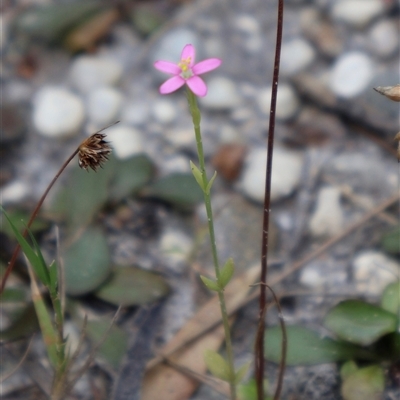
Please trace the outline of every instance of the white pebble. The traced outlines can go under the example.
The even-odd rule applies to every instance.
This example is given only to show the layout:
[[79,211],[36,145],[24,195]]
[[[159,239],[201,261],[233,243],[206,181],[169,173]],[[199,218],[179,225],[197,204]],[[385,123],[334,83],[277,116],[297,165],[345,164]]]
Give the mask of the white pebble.
[[378,296],[381,295],[386,286],[391,283],[397,281],[400,267],[400,265],[388,257],[384,254],[377,251],[368,250],[361,253],[353,260],[353,272],[357,290],[365,295],[374,295]]
[[138,101],[134,101],[125,104],[122,109],[121,114],[121,120],[125,123],[131,125],[138,126],[143,125],[147,122],[150,112],[149,106],[147,102]]
[[117,157],[121,159],[125,159],[135,155],[143,152],[143,141],[140,132],[133,128],[119,124],[114,127],[109,128],[107,131],[107,137]]
[[234,23],[235,29],[239,30],[246,34],[250,35],[254,35],[258,34],[261,30],[259,21],[255,18],[253,16],[244,14],[240,14],[235,18]]
[[316,237],[328,237],[333,236],[339,233],[343,227],[344,217],[342,208],[340,202],[341,193],[339,189],[335,187],[324,187],[319,191],[314,212],[310,219],[309,224],[310,233]]
[[159,122],[163,124],[168,124],[172,122],[176,119],[177,115],[177,111],[175,105],[172,101],[164,99],[160,99],[153,103],[152,112],[155,119]]
[[52,137],[68,137],[78,132],[84,120],[85,114],[83,102],[78,96],[65,89],[57,87],[45,86],[36,95],[33,102],[33,122],[35,127],[42,135]]
[[122,66],[110,58],[84,55],[78,58],[72,64],[70,72],[70,79],[73,86],[82,92],[87,93],[101,86],[114,85],[119,81],[122,75]]
[[[299,109],[300,102],[296,93],[292,86],[285,83],[283,83],[278,86],[278,90],[276,106],[276,118],[282,121],[286,121],[295,116]],[[270,112],[272,86],[269,86],[260,90],[257,96],[257,102],[260,109],[264,114],[269,116]]]
[[29,194],[29,189],[27,185],[20,181],[14,181],[9,183],[1,188],[0,192],[0,196],[1,202],[3,206],[8,203],[13,204],[17,203],[25,199]]
[[314,263],[304,267],[301,271],[299,280],[302,285],[312,288],[321,288],[325,285],[326,281],[326,275],[322,269],[318,264]]
[[167,263],[171,267],[176,267],[180,265],[179,270],[186,267],[186,262],[192,250],[193,246],[193,239],[183,232],[171,228],[164,231],[160,240],[160,249],[162,253],[163,261]]
[[315,58],[315,52],[314,48],[310,45],[308,41],[298,38],[296,38],[284,43],[282,47],[281,58],[281,71],[282,75],[290,76],[295,74],[303,70],[309,66],[313,62]]
[[330,81],[330,88],[336,95],[345,98],[352,98],[360,94],[368,87],[373,77],[374,68],[371,59],[363,53],[359,52],[351,52],[341,55],[336,61],[331,72]]
[[371,20],[381,14],[384,10],[384,2],[381,0],[339,0],[334,3],[332,13],[333,18],[338,20],[343,21],[350,25],[354,27],[361,28],[368,24]]
[[[303,161],[303,157],[297,152],[287,150],[283,148],[274,147],[271,183],[271,201],[275,201],[288,196],[293,193],[300,182],[301,173]],[[267,150],[258,148],[250,151],[246,157],[245,165],[240,182],[240,188],[245,195],[254,201],[262,203],[264,199],[266,171]]]
[[399,48],[399,31],[395,24],[392,21],[384,20],[374,24],[369,33],[369,40],[368,42],[372,51],[377,55],[381,57],[386,57],[390,56],[396,52]]
[[87,102],[88,115],[91,122],[97,126],[103,126],[108,124],[116,120],[119,113],[123,98],[123,97],[120,91],[111,87],[101,87],[90,92]]
[[228,110],[233,108],[240,103],[240,97],[237,90],[236,84],[231,80],[227,78],[223,77],[214,77],[207,80],[208,92],[206,96],[199,99],[201,105],[206,108],[217,110]]

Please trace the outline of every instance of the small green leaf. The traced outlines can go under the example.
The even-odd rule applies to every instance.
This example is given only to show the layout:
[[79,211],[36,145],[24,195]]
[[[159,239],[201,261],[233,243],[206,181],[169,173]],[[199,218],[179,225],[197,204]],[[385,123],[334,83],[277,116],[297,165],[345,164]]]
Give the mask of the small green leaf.
[[159,275],[134,267],[116,267],[109,280],[102,285],[95,293],[96,296],[106,301],[116,305],[128,306],[137,305],[142,305],[156,300],[167,295],[169,291],[169,287],[163,278]]
[[146,189],[143,193],[148,196],[155,197],[178,207],[187,208],[195,205],[203,200],[203,194],[192,174],[175,173],[158,180],[148,187]]
[[386,252],[390,253],[391,254],[399,254],[400,252],[400,227],[399,227],[382,236],[382,246]]
[[202,275],[200,275],[200,278],[205,286],[209,289],[217,292],[221,290],[221,289],[218,283],[215,281]]
[[111,186],[109,190],[109,198],[114,201],[118,201],[126,197],[139,191],[143,186],[149,182],[153,175],[155,167],[149,158],[145,154],[141,154],[132,157],[126,160],[117,160],[115,168],[115,175],[111,182]]
[[202,174],[199,168],[191,161],[190,162],[190,166],[192,173],[198,184],[200,188],[204,191],[204,186]]
[[205,193],[208,194],[209,194],[212,186],[217,175],[217,172],[215,171],[212,177],[209,181],[206,188]]
[[212,350],[206,350],[204,354],[204,359],[207,367],[211,373],[213,375],[218,378],[223,380],[229,382],[231,381],[231,377],[230,368],[228,362],[220,355],[216,352]]
[[87,335],[95,346],[103,337],[109,328],[109,330],[105,339],[99,349],[98,355],[106,361],[116,370],[119,366],[127,350],[128,344],[128,334],[116,325],[110,326],[112,321],[108,318],[102,318],[101,320],[93,321],[88,320],[86,328],[87,330]]
[[381,307],[385,310],[390,312],[396,315],[398,315],[400,311],[400,281],[389,284],[386,288],[383,293],[381,300]]
[[340,370],[340,375],[343,380],[350,376],[351,374],[355,373],[358,369],[356,363],[352,360],[349,361],[345,362],[342,366]]
[[233,275],[234,271],[234,263],[232,258],[230,258],[230,260],[229,258],[222,269],[221,268],[220,275],[219,284],[222,289],[224,289],[231,279]]
[[336,334],[337,336],[346,341],[357,344],[367,346],[373,343],[384,335],[395,331],[397,319],[395,315],[386,311],[381,308],[371,304],[356,300],[349,300],[339,303],[337,306],[330,310],[325,318],[325,326]]
[[248,371],[251,364],[251,362],[247,362],[238,369],[235,373],[235,383],[236,385],[240,383],[241,382]]
[[347,377],[342,384],[341,392],[344,400],[378,400],[382,398],[384,387],[384,373],[382,368],[376,364],[371,366],[359,369]]
[[90,292],[99,287],[107,278],[111,271],[111,259],[106,239],[102,231],[96,228],[88,228],[64,253],[65,282],[66,288],[66,292],[71,295],[82,295]]
[[[350,344],[335,341],[329,338],[323,338],[318,334],[308,329],[297,326],[287,326],[287,336],[288,340],[287,347],[287,357],[286,361],[288,365],[308,365],[333,362],[346,360],[354,358],[373,359],[373,355],[358,347]],[[280,327],[278,326],[267,329],[265,339],[266,359],[279,364],[281,357],[281,349],[282,335]]]
[[[247,383],[238,385],[238,394],[239,400],[257,400],[257,385],[255,379],[250,379]],[[264,379],[264,392],[267,393],[268,391],[268,381]],[[264,400],[272,400],[272,397],[266,395]]]
[[6,287],[0,295],[0,300],[2,305],[5,303],[23,302],[23,303],[27,302],[28,298],[27,293],[24,287]]

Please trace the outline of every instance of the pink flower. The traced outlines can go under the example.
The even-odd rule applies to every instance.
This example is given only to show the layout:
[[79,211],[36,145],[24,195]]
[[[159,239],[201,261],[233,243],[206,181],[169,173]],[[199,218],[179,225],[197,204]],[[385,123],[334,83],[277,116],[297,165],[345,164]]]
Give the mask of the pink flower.
[[174,75],[160,86],[159,90],[161,94],[168,94],[175,91],[181,87],[186,83],[192,92],[199,97],[204,97],[207,93],[207,87],[205,83],[199,75],[213,70],[220,66],[222,62],[219,58],[210,58],[195,64],[195,49],[193,45],[189,44],[182,49],[180,62],[176,64],[166,61],[156,61],[153,66],[160,71]]

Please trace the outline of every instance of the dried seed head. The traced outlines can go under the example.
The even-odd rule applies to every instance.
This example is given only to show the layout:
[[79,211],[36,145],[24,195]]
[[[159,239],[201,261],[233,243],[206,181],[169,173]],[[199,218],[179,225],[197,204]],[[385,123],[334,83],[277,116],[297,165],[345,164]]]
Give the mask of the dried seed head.
[[103,140],[107,135],[102,133],[97,132],[82,142],[79,148],[79,166],[83,169],[87,170],[90,168],[95,171],[104,163],[108,160],[108,156],[112,150],[107,141]]
[[395,86],[379,87],[374,88],[374,90],[392,100],[398,102],[400,102],[400,84],[399,84]]

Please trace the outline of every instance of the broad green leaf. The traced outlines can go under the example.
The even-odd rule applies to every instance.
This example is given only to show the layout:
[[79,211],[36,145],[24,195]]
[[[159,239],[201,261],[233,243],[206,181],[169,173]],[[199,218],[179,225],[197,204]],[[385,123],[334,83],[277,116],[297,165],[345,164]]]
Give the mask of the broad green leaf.
[[349,300],[340,303],[328,312],[325,318],[324,325],[342,339],[348,342],[366,346],[370,345],[384,335],[395,331],[397,319],[395,315],[377,306],[356,300]]
[[96,296],[106,301],[116,305],[128,306],[137,305],[142,305],[156,300],[167,295],[169,291],[169,287],[163,278],[159,275],[134,267],[116,267],[111,276],[95,293]]
[[385,310],[390,312],[398,316],[400,312],[400,281],[389,284],[384,291],[381,300],[381,307]]
[[219,285],[218,282],[215,281],[202,275],[200,275],[200,278],[205,286],[209,289],[217,292],[220,290],[221,290]]
[[94,217],[105,204],[108,198],[110,180],[114,174],[115,160],[110,157],[110,160],[105,164],[103,169],[100,169],[96,172],[83,170],[78,167],[73,168],[64,187],[56,196],[50,211],[59,215],[66,220],[70,231],[76,231],[77,229],[87,225],[92,221]]
[[86,327],[87,335],[95,345],[101,341],[105,333],[109,330],[104,341],[99,348],[98,355],[106,361],[116,370],[119,366],[121,361],[127,350],[128,342],[128,334],[116,325],[110,326],[112,321],[108,318],[103,318],[100,320],[93,321],[89,320]]
[[390,232],[384,235],[383,235],[381,243],[385,251],[391,254],[399,254],[400,252],[400,227],[398,227]]
[[195,205],[203,200],[203,194],[192,174],[175,173],[158,180],[148,187],[146,189],[143,193],[148,196],[154,197],[172,204],[178,207],[187,208]]
[[33,249],[30,245],[14,225],[1,205],[0,204],[0,209],[3,213],[8,221],[14,234],[24,253],[31,264],[35,272],[43,283],[47,285],[48,281],[47,266],[42,263],[43,259],[37,255]]
[[71,295],[82,295],[90,292],[98,288],[107,278],[111,271],[111,259],[106,239],[102,231],[99,229],[91,227],[86,230],[64,253],[65,282],[66,286],[66,292]]
[[209,194],[212,186],[214,182],[216,177],[217,177],[217,172],[215,171],[212,177],[209,181],[205,190],[206,194]]
[[207,367],[213,376],[223,380],[229,382],[231,381],[231,377],[230,368],[228,362],[220,355],[216,352],[212,350],[206,350],[204,354],[204,359]]
[[139,191],[145,184],[149,182],[153,175],[155,167],[149,158],[146,155],[142,154],[130,158],[126,160],[118,160],[115,167],[115,175],[111,182],[111,186],[109,190],[109,198],[114,201],[118,201],[126,197]]
[[193,175],[200,188],[203,190],[201,191],[205,191],[202,174],[199,168],[191,161],[190,162],[190,167]]
[[9,303],[22,302],[24,303],[28,301],[28,296],[25,287],[6,287],[0,295],[0,302],[3,306],[4,303]]
[[17,17],[13,22],[14,28],[19,32],[31,37],[37,38],[52,42],[59,39],[66,31],[86,18],[104,8],[96,1],[80,1],[82,2],[72,3],[48,4],[40,6],[31,7]]
[[221,270],[220,275],[219,283],[222,289],[224,289],[231,279],[233,275],[234,271],[234,264],[233,259],[229,258]]
[[[345,360],[360,357],[366,359],[372,358],[373,356],[359,348],[353,345],[336,341],[329,338],[324,338],[315,332],[300,326],[286,326],[288,339],[287,348],[287,357],[286,361],[288,365],[304,365],[327,363]],[[279,364],[281,357],[281,347],[282,335],[280,327],[278,326],[267,329],[265,339],[266,359]]]
[[376,364],[371,366],[359,369],[345,378],[341,388],[342,395],[344,400],[380,400],[382,397],[384,389],[384,373],[382,368]]

